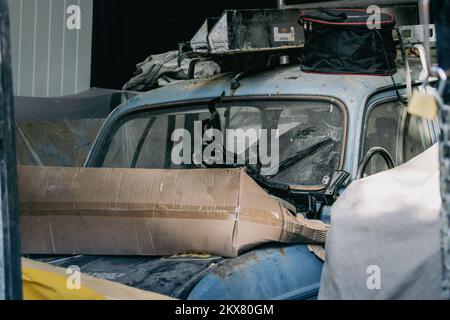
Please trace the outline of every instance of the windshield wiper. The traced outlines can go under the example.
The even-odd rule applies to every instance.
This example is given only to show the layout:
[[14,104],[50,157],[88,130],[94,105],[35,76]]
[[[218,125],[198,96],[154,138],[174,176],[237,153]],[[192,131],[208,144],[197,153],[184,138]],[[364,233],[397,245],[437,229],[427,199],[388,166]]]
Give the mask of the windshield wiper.
[[278,172],[275,175],[271,176],[271,179],[275,177],[287,169],[291,167],[300,161],[312,155],[318,151],[322,148],[332,143],[333,143],[333,139],[329,138],[326,139],[311,146],[301,151],[295,155],[283,161],[279,164]]

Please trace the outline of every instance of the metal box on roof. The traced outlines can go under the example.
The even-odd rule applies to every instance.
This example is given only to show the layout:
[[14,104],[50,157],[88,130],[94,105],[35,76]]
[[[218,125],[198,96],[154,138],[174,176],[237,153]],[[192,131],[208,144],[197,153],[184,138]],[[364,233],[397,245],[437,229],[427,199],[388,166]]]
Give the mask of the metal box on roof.
[[277,49],[292,49],[297,47],[301,47],[304,42],[304,37],[302,27],[298,24],[299,10],[295,9],[286,9],[282,10],[272,9],[250,9],[246,10],[226,10],[214,25],[215,19],[208,19],[191,41],[191,45],[195,51],[205,51],[207,47],[210,54],[221,54],[270,50]]

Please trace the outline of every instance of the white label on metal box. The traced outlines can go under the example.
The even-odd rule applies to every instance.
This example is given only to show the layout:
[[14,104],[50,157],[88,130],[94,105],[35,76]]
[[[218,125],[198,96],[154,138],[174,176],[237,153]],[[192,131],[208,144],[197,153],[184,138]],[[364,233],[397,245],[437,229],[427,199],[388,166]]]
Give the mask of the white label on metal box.
[[294,42],[295,40],[295,28],[293,27],[284,27],[280,28],[278,27],[274,27],[274,41],[277,42]]

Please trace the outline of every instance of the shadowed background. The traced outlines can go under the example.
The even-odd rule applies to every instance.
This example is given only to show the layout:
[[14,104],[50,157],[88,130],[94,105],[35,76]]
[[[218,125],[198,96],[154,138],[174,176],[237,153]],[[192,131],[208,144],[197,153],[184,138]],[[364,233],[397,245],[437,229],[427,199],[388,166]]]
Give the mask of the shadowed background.
[[255,8],[268,8],[275,7],[275,0],[245,0],[183,1],[113,0],[94,0],[91,86],[118,89],[131,77],[137,63],[143,60],[152,53],[159,53],[176,49],[179,42],[190,40],[206,18],[210,16],[219,16],[224,9]]

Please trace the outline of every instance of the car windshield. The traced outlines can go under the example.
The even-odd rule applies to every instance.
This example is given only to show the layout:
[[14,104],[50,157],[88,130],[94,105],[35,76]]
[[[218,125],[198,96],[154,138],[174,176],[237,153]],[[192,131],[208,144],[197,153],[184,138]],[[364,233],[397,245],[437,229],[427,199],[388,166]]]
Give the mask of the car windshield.
[[101,150],[97,166],[115,168],[188,169],[211,167],[223,167],[223,164],[238,166],[244,164],[251,165],[273,182],[292,185],[319,186],[338,169],[341,163],[345,125],[345,110],[326,100],[313,101],[275,100],[256,100],[219,103],[215,105],[202,104],[177,107],[165,107],[161,109],[141,112],[127,115],[115,123]]

